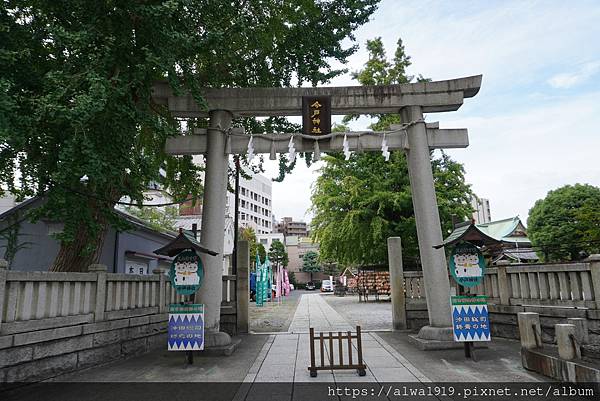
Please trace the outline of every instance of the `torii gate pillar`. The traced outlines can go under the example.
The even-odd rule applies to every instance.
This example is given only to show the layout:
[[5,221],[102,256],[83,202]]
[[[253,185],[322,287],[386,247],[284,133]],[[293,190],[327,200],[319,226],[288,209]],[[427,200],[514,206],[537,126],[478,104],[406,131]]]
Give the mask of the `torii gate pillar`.
[[[408,147],[407,152],[408,166],[420,253],[430,326],[426,326],[419,332],[419,338],[430,340],[451,340],[451,327],[450,288],[445,255],[443,249],[435,249],[433,245],[439,245],[443,241],[430,158],[430,150],[427,138],[426,126],[424,122],[419,122],[408,127],[407,132]],[[401,109],[402,121],[423,121],[423,115],[421,106],[409,106]]]
[[225,223],[225,213],[227,186],[228,156],[224,151],[225,147],[225,135],[222,130],[228,129],[231,125],[232,115],[229,111],[215,110],[209,112],[210,121],[207,133],[207,145],[203,205],[203,211],[201,225],[201,244],[219,254],[215,256],[205,255],[204,261],[205,269],[204,283],[196,294],[197,300],[205,305],[205,347],[223,347],[231,343],[231,338],[227,333],[219,331],[220,327],[220,314],[222,295],[223,252],[224,248],[223,235]]

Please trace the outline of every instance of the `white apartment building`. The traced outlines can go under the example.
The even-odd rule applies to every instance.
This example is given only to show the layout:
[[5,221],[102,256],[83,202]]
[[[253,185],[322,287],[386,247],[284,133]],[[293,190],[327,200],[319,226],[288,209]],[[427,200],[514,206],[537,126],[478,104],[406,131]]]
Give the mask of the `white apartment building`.
[[[273,230],[272,203],[272,183],[270,179],[260,174],[255,174],[245,171],[252,176],[251,180],[247,180],[240,176],[239,209],[239,223],[240,227],[249,227],[253,228],[256,234],[270,234]],[[233,193],[228,193],[228,204],[233,209],[234,202],[235,197]]]
[[264,246],[266,251],[268,252],[271,246],[274,241],[278,241],[285,245],[285,238],[283,234],[284,233],[268,233],[266,234],[258,234],[256,235],[257,239],[258,242]]
[[473,215],[473,219],[475,220],[475,224],[479,224],[488,223],[491,221],[491,214],[490,209],[489,200],[484,198],[479,198],[475,196],[471,198],[471,204],[474,210]]

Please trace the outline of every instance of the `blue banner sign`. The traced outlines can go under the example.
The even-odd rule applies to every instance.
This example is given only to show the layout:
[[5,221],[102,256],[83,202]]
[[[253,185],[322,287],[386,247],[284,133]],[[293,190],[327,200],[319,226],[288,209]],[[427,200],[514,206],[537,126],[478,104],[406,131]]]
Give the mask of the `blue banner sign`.
[[204,350],[204,304],[169,304],[168,335],[168,351],[181,351]]
[[489,323],[487,301],[485,296],[451,296],[452,308],[452,312],[454,341],[460,342],[475,341],[491,341],[490,322]]

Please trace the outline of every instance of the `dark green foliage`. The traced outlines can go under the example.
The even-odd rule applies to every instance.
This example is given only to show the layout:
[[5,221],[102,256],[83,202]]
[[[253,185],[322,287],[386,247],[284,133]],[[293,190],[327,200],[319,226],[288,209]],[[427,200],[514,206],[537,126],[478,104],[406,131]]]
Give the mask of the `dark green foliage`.
[[539,256],[546,261],[577,260],[594,253],[600,253],[600,188],[585,184],[577,184],[573,185],[567,185],[549,192],[546,197],[535,202],[534,206],[529,210],[528,227],[528,235]]
[[155,230],[165,232],[172,232],[176,231],[175,223],[178,216],[178,208],[174,206],[169,206],[162,208],[148,208],[126,207],[125,209],[127,213],[143,221]]
[[289,260],[288,255],[282,242],[278,241],[279,240],[274,240],[271,245],[268,254],[270,260],[274,266],[280,266],[287,267]]
[[[180,122],[171,117],[165,107],[152,102],[151,91],[154,80],[166,79],[176,91],[188,87],[199,104],[203,105],[201,87],[286,86],[308,82],[316,85],[344,72],[329,65],[334,60],[344,62],[356,49],[344,40],[352,38],[352,31],[366,22],[378,0],[357,0],[294,2],[251,0],[243,2],[186,0],[148,1],[131,0],[102,2],[83,0],[4,0],[0,12],[0,187],[23,198],[44,193],[48,200],[32,217],[65,222],[64,231],[58,235],[62,245],[53,270],[82,270],[98,258],[107,224],[125,228],[113,209],[115,202],[125,196],[139,203],[143,202],[143,192],[151,182],[158,182],[178,200],[201,196],[200,168],[192,164],[191,157],[170,157],[164,153],[165,139],[181,130]],[[197,126],[206,123],[189,121]]]
[[322,267],[319,262],[319,254],[313,251],[308,251],[303,257],[302,271],[311,273],[311,278],[313,273],[322,271]]

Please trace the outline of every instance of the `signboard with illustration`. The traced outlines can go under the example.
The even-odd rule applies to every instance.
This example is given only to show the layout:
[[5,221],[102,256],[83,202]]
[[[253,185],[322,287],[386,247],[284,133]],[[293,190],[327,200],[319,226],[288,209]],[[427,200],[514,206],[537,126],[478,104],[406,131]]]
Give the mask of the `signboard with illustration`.
[[481,284],[485,270],[485,259],[477,247],[469,243],[461,243],[456,245],[450,256],[449,266],[451,274],[455,281],[459,284],[466,287],[473,287]]
[[485,296],[451,296],[454,341],[460,342],[491,341],[491,337],[490,324],[488,314],[487,300]]
[[191,351],[204,349],[204,304],[169,304],[168,335],[168,351]]
[[172,286],[173,286],[178,294],[185,295],[189,295],[195,293],[200,287],[202,283],[204,275],[204,271],[202,262],[198,254],[193,250],[185,250],[176,256],[172,263],[169,275]]

